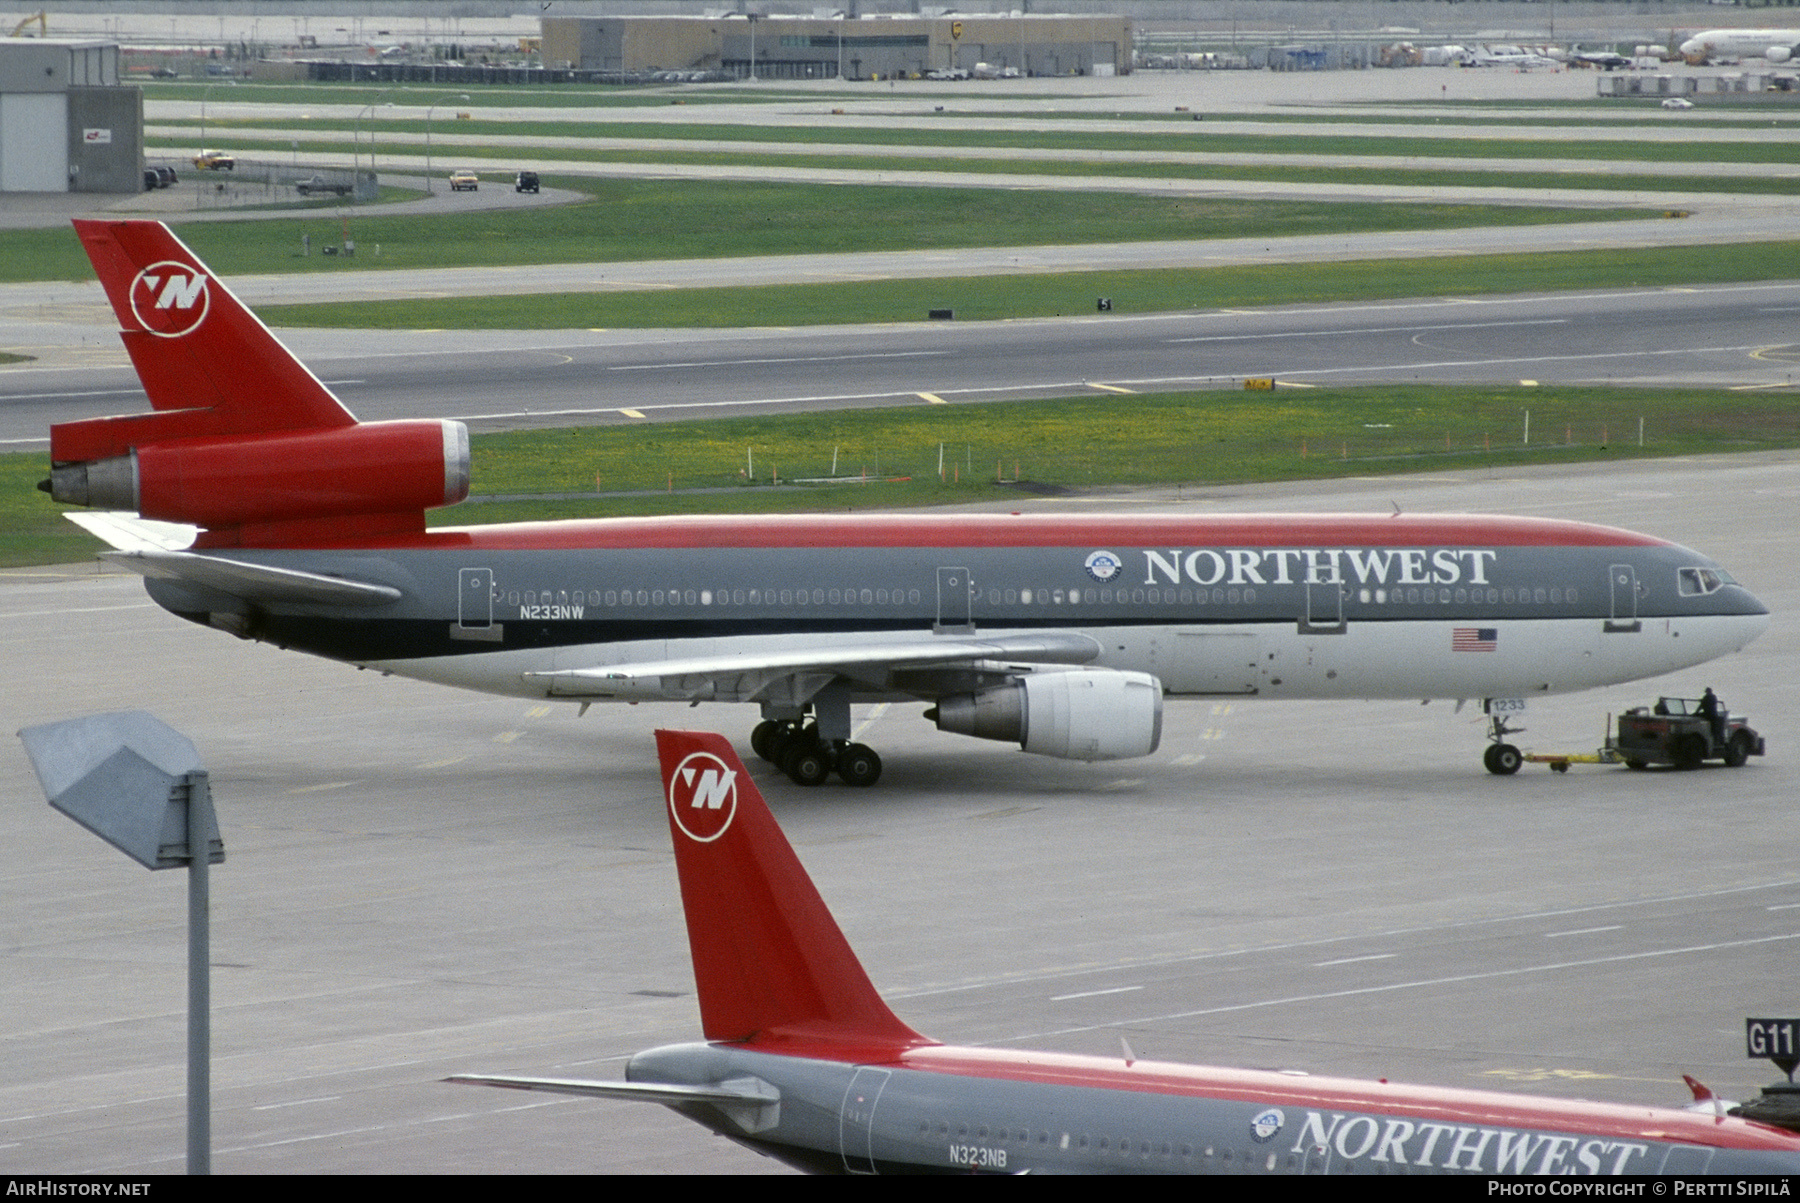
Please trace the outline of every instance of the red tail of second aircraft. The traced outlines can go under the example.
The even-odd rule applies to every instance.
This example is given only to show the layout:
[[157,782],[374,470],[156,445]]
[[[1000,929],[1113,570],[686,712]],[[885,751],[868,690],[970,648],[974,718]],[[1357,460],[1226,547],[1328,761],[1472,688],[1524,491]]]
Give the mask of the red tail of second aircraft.
[[462,500],[468,485],[468,435],[461,423],[423,420],[361,424],[165,226],[157,222],[76,221],[79,234],[122,328],[122,337],[155,412],[58,424],[52,428],[50,493],[60,502],[136,511],[144,517],[200,526],[202,546],[275,545],[422,530],[424,510]]
[[716,734],[665,730],[657,732],[667,809],[686,914],[704,1032],[709,1040],[775,1045],[790,1041],[825,1042],[894,1053],[906,1047],[932,1043],[902,1023],[882,1001],[728,741]]

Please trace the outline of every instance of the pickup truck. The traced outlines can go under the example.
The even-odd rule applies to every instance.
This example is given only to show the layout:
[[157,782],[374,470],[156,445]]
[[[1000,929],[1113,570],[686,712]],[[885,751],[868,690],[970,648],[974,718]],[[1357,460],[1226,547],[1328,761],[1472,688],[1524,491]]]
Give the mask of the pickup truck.
[[347,195],[353,191],[354,185],[347,181],[329,180],[319,175],[315,175],[310,178],[298,181],[294,185],[297,192],[302,196],[330,193],[340,196]]

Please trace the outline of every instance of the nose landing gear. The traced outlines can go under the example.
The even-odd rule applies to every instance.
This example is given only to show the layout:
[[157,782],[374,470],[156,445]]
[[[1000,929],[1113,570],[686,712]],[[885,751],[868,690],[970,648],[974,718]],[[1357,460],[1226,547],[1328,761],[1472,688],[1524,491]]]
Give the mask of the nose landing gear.
[[1508,741],[1506,737],[1521,733],[1526,729],[1509,727],[1504,714],[1490,712],[1488,737],[1491,741],[1483,756],[1483,764],[1489,772],[1496,775],[1511,775],[1517,773],[1523,762],[1523,755],[1518,747]]

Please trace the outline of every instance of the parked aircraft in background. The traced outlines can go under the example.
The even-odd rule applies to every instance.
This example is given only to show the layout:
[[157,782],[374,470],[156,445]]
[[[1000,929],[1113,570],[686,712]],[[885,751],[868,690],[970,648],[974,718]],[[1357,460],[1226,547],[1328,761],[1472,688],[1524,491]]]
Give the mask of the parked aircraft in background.
[[1631,58],[1611,50],[1578,50],[1569,55],[1570,61],[1610,71],[1615,69],[1630,67]]
[[[1019,744],[1026,752],[1087,761],[1145,756],[1159,747],[1164,696],[1332,699],[1517,699],[1625,682],[1701,663],[1744,646],[1768,625],[1767,609],[1706,556],[1650,536],[1578,522],[1466,515],[830,515],[629,519],[425,529],[425,510],[462,501],[469,485],[469,438],[461,423],[432,420],[361,423],[159,222],[77,221],[154,412],[55,425],[48,490],[57,501],[135,513],[70,515],[120,549],[111,558],[142,574],[158,604],[201,625],[381,671],[510,696],[578,702],[730,701],[761,707],[751,745],[800,784],[875,782],[881,757],[850,738],[852,703],[917,698],[940,730]],[[1485,763],[1495,772],[1515,772],[1521,758],[1496,717]]]
[[1474,1173],[1492,1175],[1800,1174],[1800,1135],[1719,1114],[1135,1060],[944,1045],[912,1031],[882,1001],[729,743],[718,735],[659,730],[658,750],[706,1042],[663,1047],[631,1057],[622,1082],[460,1074],[451,1081],[663,1104],[719,1134],[798,1168],[817,1172],[1170,1173]]
[[1526,50],[1516,45],[1479,45],[1474,54],[1474,62],[1476,66],[1512,67],[1517,69],[1552,68],[1560,65],[1556,60],[1545,55]]
[[1691,65],[1761,56],[1771,63],[1785,63],[1800,55],[1800,29],[1759,29],[1739,28],[1709,30],[1696,33],[1679,45],[1680,54]]

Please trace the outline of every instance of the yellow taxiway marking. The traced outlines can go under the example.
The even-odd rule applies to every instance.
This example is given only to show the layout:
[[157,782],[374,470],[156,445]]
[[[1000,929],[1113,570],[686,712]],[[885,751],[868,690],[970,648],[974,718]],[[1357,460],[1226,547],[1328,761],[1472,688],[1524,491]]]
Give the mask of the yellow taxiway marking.
[[546,705],[530,707],[526,712],[526,716],[532,718],[539,718],[548,716],[552,713],[553,707]]
[[1483,1076],[1498,1077],[1517,1082],[1541,1082],[1549,1080],[1584,1080],[1611,1079],[1618,1075],[1594,1071],[1560,1068],[1534,1068],[1530,1069],[1500,1069],[1483,1071]]
[[1173,766],[1184,767],[1190,767],[1204,761],[1207,756],[1203,753],[1189,753],[1175,758],[1172,762]]
[[945,405],[949,403],[934,393],[926,392],[918,392],[916,395],[930,404]]
[[500,733],[493,737],[493,742],[508,743],[516,741],[522,733],[517,731],[509,731]]
[[415,767],[422,769],[432,769],[446,767],[466,761],[467,756],[458,756],[424,763]]
[[1114,393],[1130,395],[1135,395],[1137,390],[1097,383],[1089,382],[1088,387]]
[[1013,806],[986,812],[979,813],[969,816],[973,819],[999,819],[1032,812],[1042,808],[1038,806]]
[[637,419],[644,419],[645,415],[639,410],[627,408],[620,408],[617,412],[627,417]]
[[293,788],[285,792],[290,795],[294,795],[343,789],[358,784],[353,781],[340,781],[319,784],[313,786]]
[[851,734],[851,739],[855,741],[860,740],[865,732],[889,710],[890,703],[884,702],[876,705],[867,715],[862,723],[855,727]]

